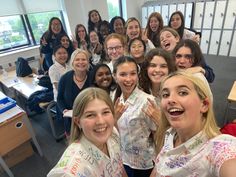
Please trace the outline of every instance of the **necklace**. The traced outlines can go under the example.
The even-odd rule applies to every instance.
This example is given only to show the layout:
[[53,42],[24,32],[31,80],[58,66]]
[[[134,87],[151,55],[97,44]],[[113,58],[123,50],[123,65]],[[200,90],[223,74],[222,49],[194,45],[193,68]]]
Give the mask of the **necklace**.
[[82,80],[76,79],[78,78],[74,75],[75,80],[79,83],[80,83],[86,80],[87,76],[87,74]]

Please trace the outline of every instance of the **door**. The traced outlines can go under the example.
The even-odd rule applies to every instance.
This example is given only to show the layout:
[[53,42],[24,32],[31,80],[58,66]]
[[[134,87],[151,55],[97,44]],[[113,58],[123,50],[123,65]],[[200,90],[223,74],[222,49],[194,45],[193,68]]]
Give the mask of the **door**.
[[145,28],[147,23],[148,16],[147,12],[148,14],[147,7],[143,6],[142,9],[142,21],[141,25],[142,23],[142,28]]
[[224,30],[222,34],[222,42],[221,40],[219,55],[227,56],[229,52],[230,43],[232,34],[232,30]]
[[209,54],[213,55],[217,55],[218,50],[219,46],[219,42],[220,38],[221,30],[212,30],[211,34],[212,34],[210,43],[209,48]]

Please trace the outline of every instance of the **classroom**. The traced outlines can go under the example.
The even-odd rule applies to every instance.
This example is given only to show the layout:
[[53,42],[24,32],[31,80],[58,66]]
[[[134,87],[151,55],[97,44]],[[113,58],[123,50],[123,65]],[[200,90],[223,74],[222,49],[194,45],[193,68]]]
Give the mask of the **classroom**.
[[[158,176],[154,168],[159,156],[152,157],[149,153],[144,154],[147,160],[141,165],[139,157],[132,161],[132,155],[144,147],[145,142],[139,142],[140,137],[146,136],[146,132],[156,133],[162,117],[165,112],[155,109],[163,106],[166,98],[165,89],[160,90],[170,78],[166,75],[185,70],[199,78],[206,84],[210,94],[209,98],[212,102],[215,120],[218,129],[227,134],[235,135],[236,127],[236,1],[232,0],[101,0],[39,0],[10,0],[1,2],[0,13],[0,146],[0,177],[42,177],[52,175],[58,162],[64,162],[62,157],[72,142],[72,131],[77,126],[86,135],[81,122],[77,124],[74,118],[75,114],[76,97],[85,90],[92,87],[99,87],[107,92],[114,104],[114,111],[113,115],[116,121],[115,125],[121,141],[121,152],[128,153],[117,158],[123,161],[122,167],[112,167],[107,164],[110,169],[117,168],[117,176],[120,169],[126,171],[120,176],[139,176]],[[128,131],[124,119],[134,116],[145,118],[149,117],[151,121],[143,121],[150,127],[144,127],[142,132],[140,127],[130,127],[133,134]],[[139,147],[133,146],[126,142],[126,136],[131,139],[139,138],[136,142],[144,145]],[[163,58],[164,64],[160,65],[161,71],[156,71],[159,65],[153,62],[155,57]],[[81,151],[81,158],[90,159],[89,163],[93,165],[93,160]],[[147,151],[155,149],[158,142],[154,137],[153,148],[148,146]],[[103,172],[105,176],[116,176],[110,172]],[[108,143],[105,149],[111,155]],[[227,125],[233,126],[229,134]],[[131,95],[141,95],[132,100]],[[184,111],[178,107],[176,112]],[[86,176],[95,176],[92,172]],[[180,20],[180,26],[175,27]],[[159,76],[164,80],[163,85]],[[2,104],[7,110],[1,108]],[[140,126],[144,124],[141,119]],[[235,147],[231,152],[236,152]],[[77,174],[82,176],[87,173]],[[171,91],[167,89],[169,96]],[[236,160],[236,154],[232,160]],[[101,100],[94,98],[97,102]],[[155,82],[159,83],[154,87]]]

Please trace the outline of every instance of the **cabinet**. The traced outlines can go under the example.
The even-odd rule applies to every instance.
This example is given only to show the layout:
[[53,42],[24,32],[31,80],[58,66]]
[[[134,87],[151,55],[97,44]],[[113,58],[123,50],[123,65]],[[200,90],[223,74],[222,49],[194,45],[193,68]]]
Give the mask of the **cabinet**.
[[142,24],[146,24],[146,19],[148,19],[148,15],[151,10],[150,9],[161,13],[163,18],[164,25],[168,25],[169,19],[172,13],[177,10],[181,11],[185,17],[185,27],[194,29],[202,33],[202,36],[200,44],[203,53],[206,54],[227,56],[231,56],[236,57],[236,39],[235,35],[236,25],[236,0],[219,0],[191,1],[191,2],[184,0],[175,0],[169,1],[159,0],[157,1],[147,1],[144,5],[147,9],[142,11]]

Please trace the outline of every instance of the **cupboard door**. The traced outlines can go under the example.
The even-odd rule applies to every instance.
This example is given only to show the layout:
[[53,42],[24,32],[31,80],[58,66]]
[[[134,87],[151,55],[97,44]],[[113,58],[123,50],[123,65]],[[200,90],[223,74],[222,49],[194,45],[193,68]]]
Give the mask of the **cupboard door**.
[[169,7],[169,19],[171,17],[172,13],[176,12],[177,8],[176,4],[171,4]]
[[168,9],[168,5],[162,5],[161,8],[161,14],[163,19],[164,25],[165,26],[166,25],[167,27],[169,20],[169,14]]
[[177,10],[183,12],[181,13],[185,14],[185,4],[181,3],[182,4],[177,4]]
[[229,56],[234,57],[236,57],[236,49],[235,51],[236,47],[236,31],[235,29],[233,38],[230,52]]
[[196,2],[195,8],[194,23],[194,29],[201,29],[202,22],[203,16],[203,11],[204,3],[202,2],[198,2],[197,4]]
[[148,13],[147,9],[148,8],[144,6],[143,8],[142,6],[142,28],[145,28],[147,23],[148,16],[147,11]]
[[202,32],[202,36],[200,46],[203,54],[207,54],[209,45],[209,40],[210,32],[212,31],[208,30],[203,30]]
[[226,16],[224,27],[224,29],[233,29],[234,22],[236,14],[236,1],[234,0],[229,1],[231,0],[229,0],[227,11]]
[[147,20],[148,18],[151,14],[152,13],[154,12],[154,7],[152,6],[148,6],[148,13]]
[[185,20],[185,27],[187,28],[191,28],[192,15],[193,3],[187,3],[186,5]]
[[223,20],[225,15],[224,12],[225,14],[226,1],[217,1],[215,14],[213,15],[215,15],[214,19],[214,23],[213,28],[216,29],[214,28],[218,29],[221,29],[223,24]]
[[159,12],[161,15],[161,6],[160,5],[156,5],[154,8],[154,9],[155,12]]
[[224,30],[222,34],[222,38],[220,48],[219,55],[227,56],[229,52],[230,43],[232,34],[232,30]]
[[219,42],[220,38],[221,30],[214,30],[210,33],[212,34],[210,43],[209,48],[209,54],[213,55],[217,55],[219,46]]
[[215,2],[206,2],[205,10],[204,13],[205,11],[204,19],[203,28],[207,28],[210,29],[212,24],[213,19],[213,15],[214,7]]

